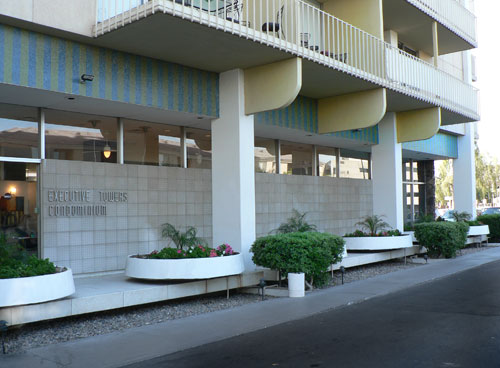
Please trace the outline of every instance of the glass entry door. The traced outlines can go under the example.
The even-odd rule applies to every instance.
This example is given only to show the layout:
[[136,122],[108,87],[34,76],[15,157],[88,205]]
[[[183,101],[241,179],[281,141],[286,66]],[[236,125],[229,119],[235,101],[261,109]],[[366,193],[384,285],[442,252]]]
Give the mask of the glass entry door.
[[38,238],[39,234],[38,227],[38,188],[37,184],[38,176],[38,164],[18,162],[10,162],[0,161],[0,232],[5,235],[9,242],[16,242],[29,253],[38,256],[39,252]]

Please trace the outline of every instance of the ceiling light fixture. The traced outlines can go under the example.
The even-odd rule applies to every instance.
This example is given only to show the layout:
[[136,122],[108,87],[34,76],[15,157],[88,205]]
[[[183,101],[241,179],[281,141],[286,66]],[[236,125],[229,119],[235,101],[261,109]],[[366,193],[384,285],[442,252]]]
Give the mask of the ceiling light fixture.
[[103,154],[106,159],[109,159],[111,155],[111,148],[107,142],[106,145],[105,145],[103,150]]

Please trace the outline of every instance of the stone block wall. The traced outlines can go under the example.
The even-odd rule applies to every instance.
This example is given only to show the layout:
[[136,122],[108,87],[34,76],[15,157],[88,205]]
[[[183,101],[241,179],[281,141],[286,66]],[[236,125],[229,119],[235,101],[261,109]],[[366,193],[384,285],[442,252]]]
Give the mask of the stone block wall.
[[301,212],[307,212],[306,220],[310,223],[316,224],[319,230],[339,235],[354,231],[356,223],[366,216],[373,213],[372,196],[372,182],[368,180],[324,177],[277,175],[256,173],[256,227],[257,237],[263,236],[275,229],[292,214],[292,209],[296,209]]
[[[198,229],[198,234],[211,243],[212,232],[211,183],[211,171],[204,169],[184,169],[178,168],[55,160],[44,160],[41,165],[41,196],[40,201],[41,215],[42,257],[49,258],[58,265],[71,267],[74,274],[110,271],[124,269],[127,255],[147,252],[167,246],[167,242],[161,238],[161,224],[168,222],[178,226],[192,225]],[[87,207],[98,207],[95,213]],[[100,214],[103,205],[107,214]]]

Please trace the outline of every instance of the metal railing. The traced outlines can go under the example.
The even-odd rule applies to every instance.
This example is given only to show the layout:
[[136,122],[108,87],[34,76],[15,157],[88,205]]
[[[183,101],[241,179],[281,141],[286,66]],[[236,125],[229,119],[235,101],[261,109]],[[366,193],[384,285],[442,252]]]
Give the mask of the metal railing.
[[300,0],[218,0],[98,0],[95,35],[98,36],[156,12],[166,13],[227,32],[267,45],[346,73],[464,115],[474,118],[478,116],[478,104],[477,91],[474,87],[399,49],[335,17]]
[[477,42],[476,29],[476,16],[456,0],[407,0],[407,1],[450,29],[469,42],[474,44]]

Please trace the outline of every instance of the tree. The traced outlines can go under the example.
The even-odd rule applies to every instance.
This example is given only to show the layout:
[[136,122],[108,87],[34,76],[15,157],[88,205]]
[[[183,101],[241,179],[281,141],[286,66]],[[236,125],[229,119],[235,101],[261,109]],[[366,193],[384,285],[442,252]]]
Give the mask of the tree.
[[452,160],[445,160],[443,161],[436,161],[438,168],[436,178],[436,202],[443,204],[447,202],[445,198],[453,195],[453,175]]
[[479,149],[476,141],[475,148],[476,181],[476,199],[479,201],[486,199],[490,204],[495,196],[496,198],[498,185],[500,185],[500,166],[497,161],[497,160],[482,154]]

